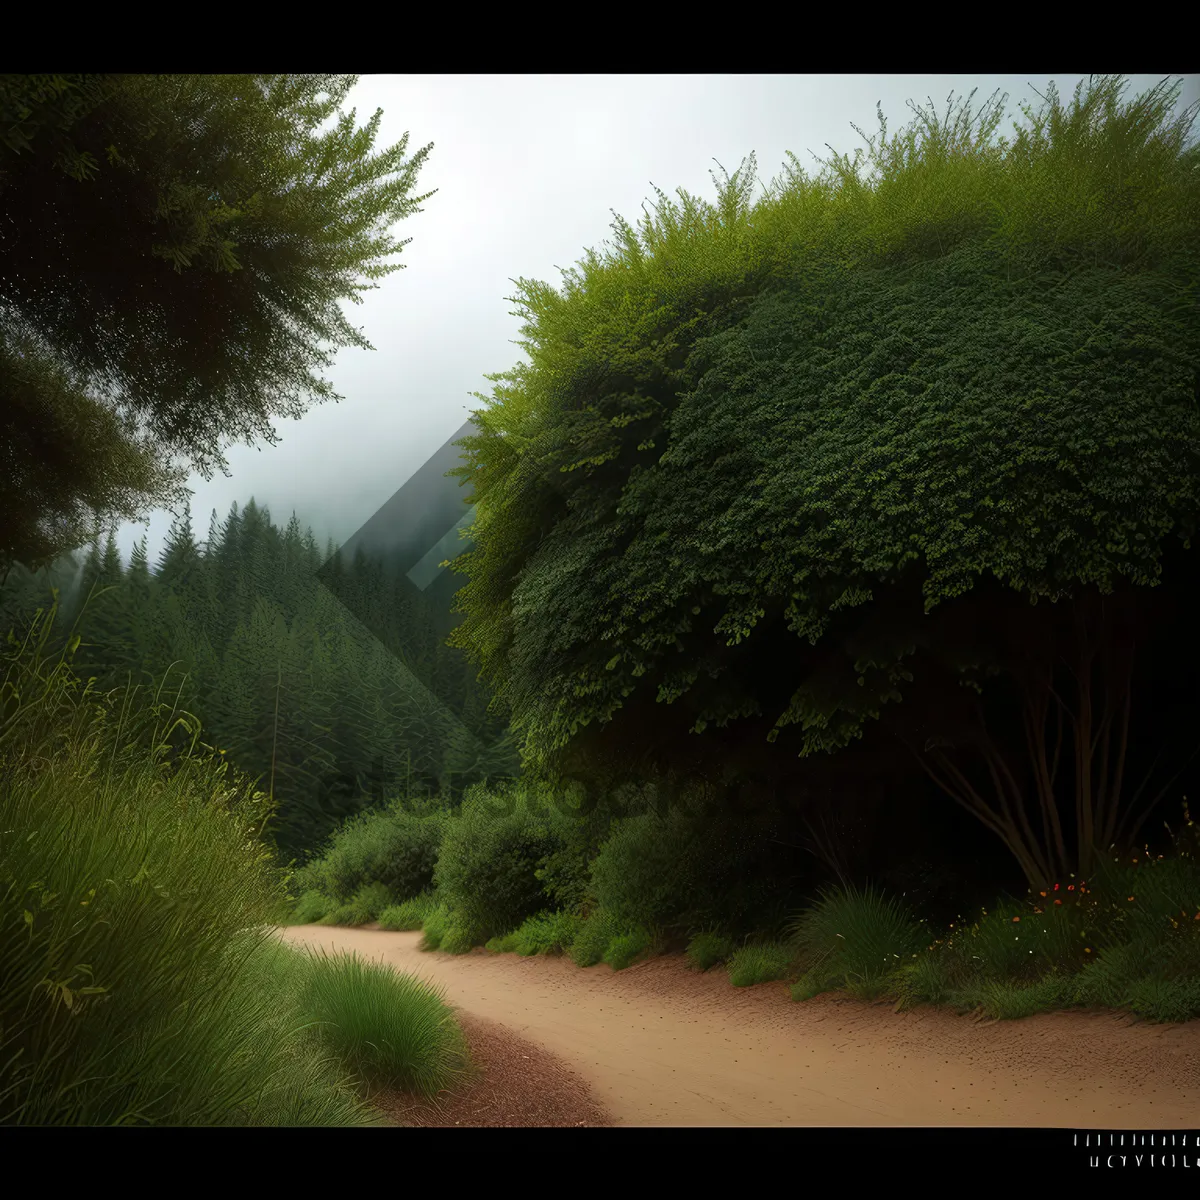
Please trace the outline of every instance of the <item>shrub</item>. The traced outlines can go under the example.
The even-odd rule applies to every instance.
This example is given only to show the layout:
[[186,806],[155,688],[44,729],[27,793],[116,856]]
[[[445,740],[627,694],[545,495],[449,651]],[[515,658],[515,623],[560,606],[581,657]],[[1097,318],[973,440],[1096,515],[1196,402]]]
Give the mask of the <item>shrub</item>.
[[517,928],[527,918],[544,908],[547,898],[537,874],[552,853],[563,846],[561,830],[531,791],[515,787],[490,794],[480,787],[469,790],[456,819],[449,823],[437,862],[435,875],[437,890],[454,913],[458,945],[464,938],[480,946],[490,938]]
[[1130,985],[1126,1003],[1132,1011],[1152,1021],[1180,1023],[1200,1017],[1200,974],[1172,979],[1156,978],[1152,976],[1140,978]]
[[353,926],[357,923],[355,919],[356,915],[356,910],[350,903],[336,904],[316,923],[325,926]]
[[1074,986],[1071,978],[1053,973],[1031,983],[1023,984],[1004,979],[985,979],[969,989],[964,997],[974,1006],[978,1006],[985,1015],[997,1019],[1019,1019],[1038,1012],[1071,1004],[1074,996]]
[[1075,998],[1081,1004],[1118,1009],[1127,1001],[1132,984],[1138,979],[1143,960],[1141,955],[1133,946],[1114,946],[1100,951],[1095,961],[1083,969],[1075,978]]
[[630,926],[660,927],[672,934],[696,925],[719,926],[726,932],[745,932],[772,924],[790,868],[778,852],[772,821],[692,805],[693,812],[680,805],[661,815],[657,812],[642,813],[616,822],[591,865],[591,894],[597,903]]
[[701,873],[699,828],[678,810],[672,810],[664,817],[652,812],[619,821],[592,866],[592,891],[600,907],[631,926],[644,922],[658,921],[668,925],[683,919],[693,905],[694,897],[690,894],[692,881]]
[[463,1072],[467,1063],[465,1042],[452,1010],[445,1003],[442,993],[414,976],[398,973],[385,964],[361,960],[355,955],[319,955],[308,972],[301,993],[301,1008],[316,1025],[317,1036],[372,1089],[383,1087],[397,1088],[424,1096],[433,1096]]
[[457,914],[452,914],[444,930],[438,948],[445,953],[454,954],[464,954],[483,942],[483,938],[476,928],[467,924]]
[[439,850],[448,818],[446,813],[425,808],[413,811],[398,800],[384,809],[365,812],[352,818],[335,834],[323,855],[301,868],[296,877],[297,887],[319,891],[345,904],[364,886],[378,883],[385,888],[392,902],[401,902],[430,889]]
[[569,956],[577,966],[588,967],[598,964],[603,960],[611,942],[624,930],[612,915],[602,910],[596,910],[583,921],[569,949]]
[[789,976],[795,955],[789,947],[780,943],[764,943],[745,946],[735,952],[729,960],[728,965],[730,980],[734,986],[751,986],[759,983],[783,980]]
[[1036,982],[1049,973],[1061,971],[1072,973],[1083,967],[1103,935],[1098,926],[1106,922],[1097,917],[1093,906],[1074,903],[1062,906],[1034,904],[1006,898],[981,913],[970,925],[961,925],[948,940],[948,944],[970,974],[1028,984]]
[[378,916],[379,924],[383,929],[393,931],[412,931],[421,930],[426,919],[434,909],[436,902],[432,893],[427,892],[397,904],[385,907]]
[[387,889],[380,882],[362,886],[346,903],[334,906],[318,923],[339,926],[360,926],[372,922],[391,902]]
[[595,803],[583,804],[577,794],[566,788],[557,793],[547,792],[543,799],[550,827],[555,834],[557,845],[546,857],[536,873],[550,906],[555,910],[578,911],[584,907],[590,896],[591,866],[616,819],[645,811],[651,789],[627,784],[606,788]]
[[891,989],[897,995],[897,1011],[905,1011],[923,1003],[938,1005],[955,1003],[957,995],[957,985],[961,979],[960,964],[943,945],[936,945],[898,966],[889,981]]
[[1062,906],[1072,910],[1083,907],[1088,914],[1090,926],[1096,930],[1096,940],[1107,946],[1134,942],[1144,947],[1157,946],[1169,941],[1177,930],[1181,919],[1185,922],[1193,920],[1200,909],[1200,863],[1184,852],[1173,857],[1161,858],[1138,855],[1126,862],[1103,858],[1088,886],[1083,905],[1078,902]]
[[702,971],[706,971],[713,966],[725,961],[732,956],[736,948],[734,940],[716,931],[701,931],[692,938],[687,946],[686,955],[690,964]]
[[1180,927],[1173,937],[1149,945],[1133,943],[1102,949],[1095,960],[1074,977],[1074,1000],[1078,1003],[1128,1009],[1150,1020],[1174,1022],[1200,1018],[1200,997],[1195,982],[1200,979],[1200,934],[1194,920]]
[[388,888],[381,881],[361,886],[351,899],[351,905],[356,911],[356,924],[362,924],[377,920],[380,913],[391,904],[392,897]]

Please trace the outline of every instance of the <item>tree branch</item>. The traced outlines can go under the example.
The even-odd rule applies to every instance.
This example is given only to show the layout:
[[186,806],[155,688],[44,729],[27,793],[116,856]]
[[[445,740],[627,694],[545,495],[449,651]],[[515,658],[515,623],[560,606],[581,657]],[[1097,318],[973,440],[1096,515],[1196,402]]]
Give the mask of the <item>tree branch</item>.
[[1200,745],[1198,745],[1143,810],[1142,814],[1134,824],[1127,835],[1129,842],[1133,841],[1141,827],[1170,787],[1179,777],[1200,751]]

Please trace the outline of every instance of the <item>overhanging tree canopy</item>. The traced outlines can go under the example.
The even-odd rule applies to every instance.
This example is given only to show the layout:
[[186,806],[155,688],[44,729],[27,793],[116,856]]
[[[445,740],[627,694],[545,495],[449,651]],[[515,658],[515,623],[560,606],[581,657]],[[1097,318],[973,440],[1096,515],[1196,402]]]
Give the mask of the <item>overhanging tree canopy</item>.
[[0,76],[0,412],[0,557],[38,563],[85,541],[93,515],[130,518],[177,492],[186,467],[208,474],[224,465],[223,448],[236,441],[274,440],[271,417],[301,415],[309,404],[337,397],[322,373],[338,347],[370,345],[339,308],[403,264],[386,261],[402,249],[389,230],[428,197],[409,194],[432,145],[406,157],[407,135],[391,148],[373,153],[381,112],[361,127],[341,106],[357,77],[329,75],[16,76]]
[[[1023,772],[999,751],[986,761],[997,790],[991,804],[942,773],[938,780],[1004,838],[1035,882],[1075,855],[1083,864],[1115,822],[1125,751],[1119,748],[1130,674],[1111,640],[1139,623],[1128,600],[1157,582],[1164,552],[1192,537],[1200,514],[1200,309],[1200,153],[1184,144],[1192,114],[1167,122],[1176,89],[1163,87],[1120,107],[1120,79],[1100,78],[1065,112],[1056,101],[1010,144],[990,140],[1002,112],[985,106],[977,133],[966,107],[952,124],[931,119],[871,151],[880,176],[866,181],[845,157],[815,182],[798,173],[751,208],[744,177],[729,180],[714,211],[686,196],[645,223],[640,240],[618,219],[619,247],[604,259],[591,254],[560,295],[541,285],[521,283],[531,365],[497,377],[496,394],[465,446],[478,514],[474,549],[454,564],[468,575],[457,643],[472,652],[511,707],[531,766],[549,770],[604,728],[617,740],[681,722],[698,734],[745,722],[803,755],[843,749],[891,704],[927,694],[936,669],[977,688],[998,672],[1018,682],[1019,706],[1035,724],[1065,710],[1076,753],[1070,786],[1053,775],[1034,728]],[[1090,626],[1081,608],[1071,667],[1078,694],[1072,706],[1055,686],[1056,659],[1037,670],[1033,645],[979,639],[979,605],[1010,624],[1023,619],[1000,594],[1074,603],[1116,589],[1120,596]],[[1073,851],[1047,810],[1068,785],[1077,803]],[[1042,802],[1040,830],[1013,807],[1030,795]],[[960,700],[925,729],[942,735]],[[1109,669],[1083,679],[1103,646]],[[939,748],[927,738],[918,748],[928,768]],[[1090,701],[1092,683],[1107,688],[1103,711]],[[1046,620],[1061,623],[1061,606],[1042,605]]]

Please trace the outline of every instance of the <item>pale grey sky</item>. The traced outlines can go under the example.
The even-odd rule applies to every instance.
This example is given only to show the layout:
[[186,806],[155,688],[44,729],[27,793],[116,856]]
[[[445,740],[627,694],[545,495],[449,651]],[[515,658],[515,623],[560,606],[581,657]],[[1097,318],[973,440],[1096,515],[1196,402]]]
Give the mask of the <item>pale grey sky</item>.
[[[485,374],[507,370],[520,359],[518,318],[510,315],[514,277],[561,283],[560,271],[609,239],[612,209],[636,223],[656,184],[673,197],[677,187],[713,200],[714,158],[731,174],[752,150],[764,184],[780,173],[789,150],[814,174],[830,149],[850,153],[863,144],[851,124],[873,137],[877,133],[876,102],[881,101],[890,135],[914,119],[907,100],[945,112],[948,93],[964,97],[975,87],[974,111],[996,91],[1009,94],[998,136],[1010,136],[1024,100],[1037,109],[1051,79],[1067,103],[1082,75],[1029,73],[1005,75],[496,75],[364,75],[348,97],[361,123],[383,108],[378,146],[392,145],[408,130],[410,152],[435,142],[414,194],[439,189],[418,214],[396,225],[398,238],[412,238],[399,260],[406,265],[347,311],[377,349],[341,351],[328,375],[344,401],[312,408],[301,420],[279,420],[280,444],[258,448],[232,447],[228,453],[231,475],[191,480],[193,527],[202,540],[214,506],[220,518],[253,495],[283,525],[293,510],[320,538],[348,539],[466,420],[477,404],[470,392],[491,393]],[[161,512],[149,524],[124,526],[119,539],[125,554],[144,531],[155,563],[171,520]],[[1151,87],[1169,73],[1130,75],[1126,100]],[[1200,99],[1200,75],[1183,76],[1180,108]]]

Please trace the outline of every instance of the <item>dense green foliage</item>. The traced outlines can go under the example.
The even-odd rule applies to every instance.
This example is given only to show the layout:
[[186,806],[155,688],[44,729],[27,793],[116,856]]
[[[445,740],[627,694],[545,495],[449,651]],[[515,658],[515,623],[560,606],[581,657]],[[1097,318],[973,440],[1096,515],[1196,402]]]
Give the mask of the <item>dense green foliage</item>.
[[171,495],[182,476],[160,466],[178,459],[207,475],[224,464],[222,448],[235,441],[276,440],[271,417],[301,415],[309,403],[336,397],[322,373],[340,346],[370,347],[340,308],[402,264],[387,261],[403,249],[390,230],[428,197],[409,195],[431,146],[406,158],[407,135],[393,147],[374,153],[380,112],[362,127],[342,107],[354,75],[0,75],[0,363],[0,559],[38,563],[85,542],[97,509],[105,518],[137,516]]
[[640,927],[628,932],[620,933],[609,940],[604,952],[602,962],[616,970],[623,970],[652,954],[655,948],[655,937],[650,931]]
[[590,864],[590,895],[600,907],[628,926],[654,926],[678,935],[700,926],[719,925],[729,932],[743,933],[773,925],[779,908],[801,879],[792,855],[779,843],[780,822],[740,813],[718,813],[674,807],[665,813],[642,813],[618,821]]
[[825,889],[818,902],[804,912],[792,927],[792,940],[800,960],[806,960],[806,971],[797,986],[797,998],[807,998],[839,984],[857,989],[864,998],[873,999],[885,989],[892,974],[929,943],[929,936],[903,902],[870,888]]
[[514,952],[523,956],[543,954],[562,954],[568,951],[584,924],[583,918],[575,913],[567,911],[543,912],[528,918],[512,933],[490,939],[487,943],[487,949],[501,953]]
[[326,851],[297,874],[296,884],[300,889],[313,888],[341,901],[348,900],[365,885],[377,885],[383,889],[391,904],[411,899],[430,889],[445,826],[445,815],[441,812],[410,812],[395,804],[383,810],[371,810],[348,822],[337,831]]
[[[1177,89],[1162,86],[1122,106],[1120,78],[1100,77],[1065,111],[1056,98],[1012,142],[991,140],[1003,110],[925,114],[905,133],[870,146],[875,178],[841,156],[815,181],[797,170],[751,206],[752,168],[726,181],[715,209],[682,193],[636,231],[618,218],[616,247],[567,273],[563,292],[522,280],[529,364],[502,376],[466,447],[477,512],[474,548],[454,564],[470,578],[459,599],[466,618],[455,635],[510,705],[530,769],[553,776],[565,767],[620,756],[659,772],[696,756],[748,758],[759,765],[845,749],[903,699],[905,741],[942,787],[1002,839],[1035,885],[1137,833],[1122,773],[1152,759],[1155,719],[1131,722],[1132,652],[1163,622],[1148,594],[1175,548],[1189,545],[1200,515],[1200,305],[1200,149],[1185,142],[1194,113],[1167,121]],[[1062,757],[1081,747],[1072,773],[1055,778],[1054,720],[1065,712]],[[1002,703],[989,722],[959,684]],[[1049,649],[1071,638],[1063,661]]]
[[[392,904],[392,898],[387,888],[380,883],[363,883],[344,901],[334,901],[333,907],[320,918],[319,924],[357,927],[365,925],[377,920],[381,913]],[[301,904],[305,901],[302,895]]]
[[628,935],[631,931],[613,916],[602,909],[596,909],[590,914],[588,919],[577,933],[570,947],[569,956],[576,965],[584,968],[593,966],[603,961],[613,941],[620,937]]
[[[151,572],[142,547],[125,568],[111,538],[104,549],[95,543],[81,565],[67,559],[38,574],[14,567],[0,592],[0,622],[20,626],[57,585],[63,598],[60,638],[73,628],[82,640],[74,665],[102,691],[127,681],[168,682],[168,692],[203,720],[206,738],[280,802],[273,828],[277,844],[288,855],[318,848],[347,816],[396,796],[457,795],[474,780],[511,773],[503,744],[486,749],[418,679],[427,680],[457,706],[487,705],[468,665],[431,633],[431,615],[410,604],[392,606],[392,622],[406,625],[418,647],[411,671],[343,609],[315,577],[325,555],[294,518],[282,530],[252,501],[219,524],[214,513],[206,543],[196,543],[187,513],[175,522],[157,568]],[[382,608],[393,595],[361,555],[344,567],[345,579]],[[339,900],[347,899],[358,883],[333,891]],[[418,870],[433,869],[428,849]]]
[[450,926],[451,915],[445,903],[439,900],[432,910],[426,914],[422,925],[423,935],[420,945],[422,950],[435,950],[440,948],[443,939]]
[[30,339],[8,329],[0,337],[0,549],[0,576],[7,560],[37,562],[85,540],[94,513],[103,512],[114,518],[135,518],[143,513],[149,496],[169,500],[178,495],[182,477],[158,456],[156,449],[102,402],[80,388],[60,362]]
[[514,788],[491,795],[478,788],[469,793],[452,819],[448,821],[435,872],[436,889],[451,911],[455,945],[464,950],[519,927],[525,919],[546,907],[548,898],[538,874],[550,855],[563,845],[563,819],[552,806],[538,804],[536,794]]
[[[723,896],[730,902],[716,926],[698,931],[687,943],[687,959],[702,971],[724,961],[734,987],[790,980],[797,1001],[837,989],[865,999],[895,998],[898,1008],[928,1002],[1010,1019],[1053,1008],[1093,1005],[1128,1009],[1155,1020],[1184,1021],[1200,1015],[1200,869],[1200,842],[1185,803],[1183,825],[1171,833],[1171,853],[1102,860],[1093,879],[1053,885],[1042,893],[986,905],[974,921],[932,919],[915,894],[847,883],[826,887],[789,924],[780,920],[780,904],[754,910],[738,909],[736,887],[668,871],[675,853],[695,864],[719,859],[720,840],[703,841],[720,823],[698,821],[688,830],[678,810],[611,817],[612,834],[584,857],[585,900],[575,907],[560,907],[544,888],[547,845],[560,845],[563,815],[548,816],[554,806],[512,789],[499,793],[473,792],[461,813],[446,817],[458,834],[442,841],[436,875],[453,886],[384,909],[385,888],[366,884],[345,905],[311,892],[304,895],[293,919],[352,925],[377,917],[384,929],[423,930],[422,949],[461,953],[483,942],[493,953],[566,954],[581,968],[603,963],[620,971],[670,947],[707,885],[718,909]],[[779,894],[784,906],[803,895],[794,879]],[[382,821],[355,823],[364,838],[387,829]],[[322,877],[320,861],[311,864],[311,878]],[[666,869],[669,877],[656,889],[656,874]]]

